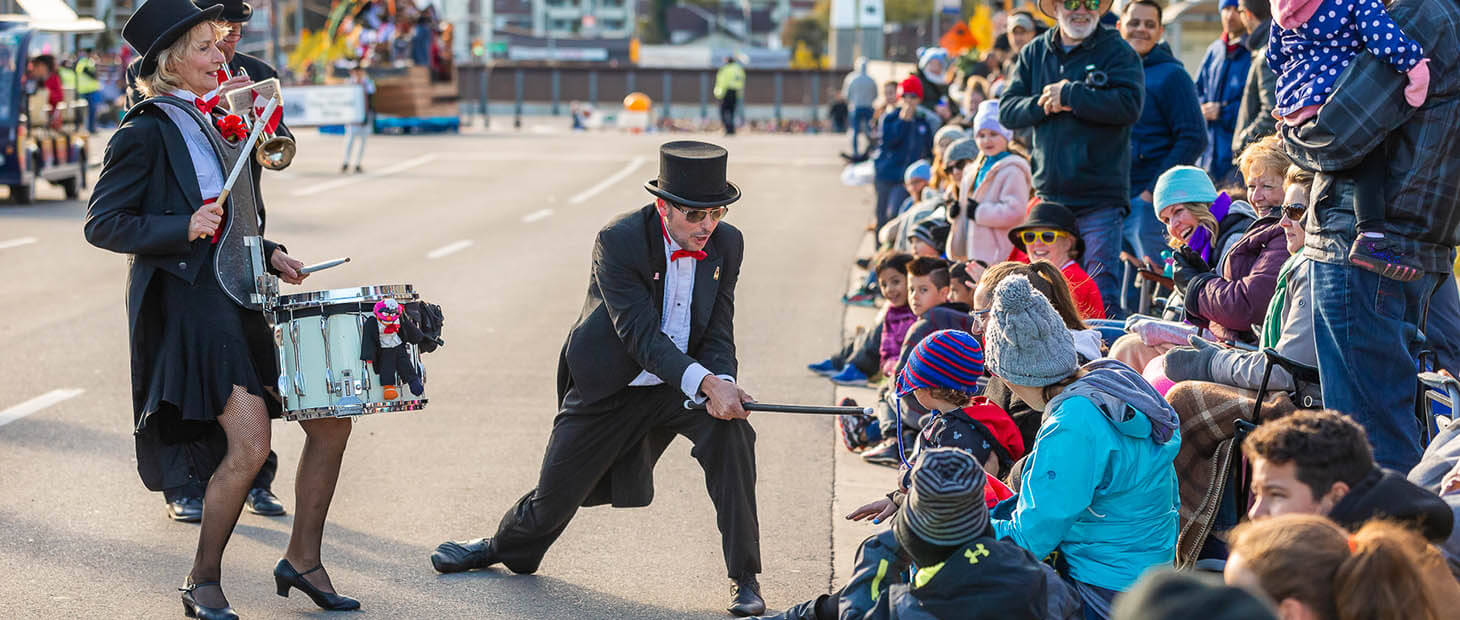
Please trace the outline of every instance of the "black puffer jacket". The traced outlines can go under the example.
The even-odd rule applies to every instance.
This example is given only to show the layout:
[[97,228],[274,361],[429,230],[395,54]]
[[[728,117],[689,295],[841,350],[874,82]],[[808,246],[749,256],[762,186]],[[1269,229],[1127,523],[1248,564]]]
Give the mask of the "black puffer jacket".
[[1375,467],[1361,482],[1357,484],[1333,507],[1328,516],[1344,527],[1354,530],[1371,519],[1382,518],[1392,519],[1417,528],[1430,542],[1439,543],[1448,539],[1453,527],[1454,516],[1449,507],[1439,496],[1410,482],[1401,474]]

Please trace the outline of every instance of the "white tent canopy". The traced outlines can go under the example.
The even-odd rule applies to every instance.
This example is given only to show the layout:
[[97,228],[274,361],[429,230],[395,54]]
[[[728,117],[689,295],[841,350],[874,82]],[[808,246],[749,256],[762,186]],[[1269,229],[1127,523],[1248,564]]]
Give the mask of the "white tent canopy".
[[81,18],[62,0],[16,0],[35,29],[47,31],[77,33],[100,32],[106,29],[105,24],[93,18]]

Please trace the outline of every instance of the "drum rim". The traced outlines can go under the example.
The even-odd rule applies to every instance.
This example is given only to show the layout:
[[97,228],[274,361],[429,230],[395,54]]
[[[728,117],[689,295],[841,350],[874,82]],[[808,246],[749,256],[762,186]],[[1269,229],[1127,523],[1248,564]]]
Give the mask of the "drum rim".
[[328,417],[343,418],[354,418],[366,415],[418,411],[423,410],[429,401],[426,397],[408,400],[386,401],[377,401],[365,402],[359,413],[345,413],[347,408],[332,404],[327,406],[313,407],[291,410],[286,408],[283,412],[283,420],[288,421],[296,421]]
[[274,311],[320,305],[330,305],[342,303],[356,303],[368,301],[377,301],[387,298],[393,298],[403,302],[415,301],[419,298],[412,284],[389,284],[387,285],[367,285],[355,287],[306,292],[280,296],[274,308]]

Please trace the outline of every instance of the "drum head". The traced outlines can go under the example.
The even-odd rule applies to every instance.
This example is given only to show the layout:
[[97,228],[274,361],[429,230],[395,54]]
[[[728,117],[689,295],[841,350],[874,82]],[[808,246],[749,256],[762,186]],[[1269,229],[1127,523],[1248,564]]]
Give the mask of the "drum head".
[[375,302],[388,298],[393,298],[402,303],[419,300],[412,284],[398,284],[396,285],[369,285],[352,288],[336,289],[309,292],[280,296],[275,311],[280,311],[330,305],[340,303],[354,303]]

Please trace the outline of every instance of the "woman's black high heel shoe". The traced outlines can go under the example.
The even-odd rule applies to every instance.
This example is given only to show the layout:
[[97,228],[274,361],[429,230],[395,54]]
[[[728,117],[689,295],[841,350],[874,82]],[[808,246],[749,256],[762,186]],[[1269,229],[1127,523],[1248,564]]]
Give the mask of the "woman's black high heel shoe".
[[193,598],[193,593],[198,587],[207,586],[219,586],[219,582],[215,581],[192,583],[178,590],[184,593],[180,596],[184,607],[184,613],[186,617],[204,620],[238,620],[240,616],[230,607],[214,608],[201,605]]
[[360,608],[359,600],[333,593],[323,592],[307,581],[303,576],[322,569],[322,564],[312,569],[300,573],[285,559],[281,559],[276,565],[274,573],[278,596],[288,597],[290,587],[296,588],[307,595],[319,607],[326,610],[337,611],[356,610]]

